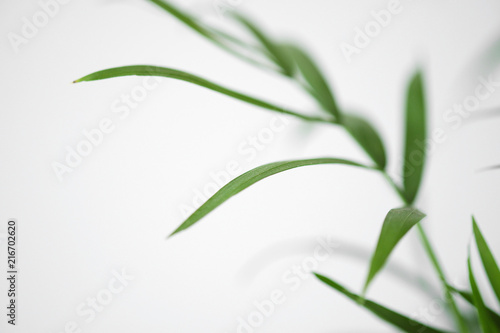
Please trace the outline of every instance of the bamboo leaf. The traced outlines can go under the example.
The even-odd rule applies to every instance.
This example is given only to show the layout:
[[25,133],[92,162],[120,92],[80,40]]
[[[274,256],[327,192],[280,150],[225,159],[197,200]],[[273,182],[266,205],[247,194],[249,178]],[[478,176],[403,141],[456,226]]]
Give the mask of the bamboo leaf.
[[172,15],[192,29],[197,32],[201,35],[212,41],[218,42],[216,36],[206,28],[202,25],[194,18],[192,16],[176,7],[169,2],[162,0],[148,0],[150,1]]
[[201,23],[197,19],[173,5],[169,1],[161,0],[148,0],[150,1],[176,18],[190,28],[211,42],[227,52],[249,63],[264,69],[276,70],[268,65],[262,63],[258,60],[248,56],[240,52],[231,45],[233,44],[242,47],[249,51],[262,53],[261,51],[242,41],[226,32],[219,31],[219,30]]
[[355,139],[378,166],[382,170],[384,170],[386,166],[386,155],[384,146],[382,140],[377,132],[371,124],[366,120],[358,116],[345,114],[342,118],[342,123],[346,129]]
[[319,68],[309,55],[301,48],[294,45],[283,45],[282,47],[286,49],[297,66],[300,72],[309,86],[309,91],[325,110],[329,112],[338,119],[340,119],[340,112],[332,92],[331,88]]
[[481,259],[485,270],[492,288],[494,291],[499,302],[500,302],[500,270],[495,259],[473,216],[473,230],[476,242]]
[[365,284],[363,293],[365,293],[369,285],[378,272],[382,269],[394,248],[398,243],[411,228],[426,216],[414,207],[404,207],[402,208],[392,209],[387,215],[384,221],[375,251],[372,257],[368,275]]
[[256,168],[245,173],[236,178],[223,187],[209,199],[181,224],[170,236],[171,236],[190,227],[215,209],[227,200],[240,192],[263,179],[281,172],[300,167],[313,165],[326,164],[340,164],[371,169],[368,167],[348,160],[333,158],[318,158],[314,159],[289,161],[271,163]]
[[410,318],[385,307],[370,300],[365,299],[362,297],[351,292],[339,284],[324,276],[315,273],[315,276],[321,281],[344,295],[386,322],[395,326],[406,332],[413,333],[443,333],[444,331],[431,327]]
[[480,325],[483,333],[498,333],[499,331],[495,325],[493,320],[490,316],[485,305],[482,297],[476,282],[472,269],[470,255],[469,253],[468,263],[469,279],[471,287],[472,293],[473,302],[476,309],[478,313]]
[[418,71],[413,77],[410,82],[407,93],[406,108],[406,131],[403,174],[403,180],[405,195],[408,204],[412,204],[417,196],[423,173],[426,156],[425,148],[426,142],[426,104],[425,97],[422,74]]
[[136,65],[134,66],[129,66],[107,69],[92,73],[79,79],[74,81],[74,83],[86,81],[92,81],[112,78],[126,76],[160,76],[175,79],[192,83],[197,85],[220,93],[256,106],[273,111],[298,117],[305,120],[312,121],[329,122],[331,121],[322,118],[306,116],[294,111],[289,110],[233,90],[224,87],[200,77],[189,73],[169,68],[144,65]]
[[[474,306],[473,294],[467,291],[459,290],[451,286],[450,287],[450,288],[453,292],[458,294],[464,299],[472,305]],[[487,308],[488,315],[490,316],[491,320],[495,323],[496,327],[500,329],[500,315],[495,312],[489,308]]]
[[232,15],[251,32],[260,43],[267,52],[264,54],[272,61],[282,69],[284,74],[290,77],[294,76],[295,68],[293,62],[289,55],[274,41],[263,32],[257,25],[252,22],[247,18],[239,14]]
[[247,42],[226,32],[216,28],[212,27],[207,27],[205,28],[220,39],[225,41],[238,47],[246,50],[247,51],[256,53],[261,54],[263,54],[263,51],[260,45],[255,45]]

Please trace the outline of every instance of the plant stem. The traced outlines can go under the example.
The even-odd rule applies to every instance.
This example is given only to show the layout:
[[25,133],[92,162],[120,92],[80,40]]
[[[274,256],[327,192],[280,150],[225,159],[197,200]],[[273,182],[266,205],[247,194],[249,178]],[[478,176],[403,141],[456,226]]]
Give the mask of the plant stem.
[[[446,279],[444,272],[437,258],[437,256],[421,223],[422,222],[417,223],[417,228],[420,235],[421,242],[441,282],[447,303],[455,319],[458,330],[462,333],[468,333],[468,329],[466,325],[465,320],[460,311],[452,295],[450,286]],[[403,190],[384,169],[377,168],[377,170],[381,172],[391,186],[399,196],[404,204],[408,206],[411,204],[406,197]],[[341,121],[337,119],[336,123],[332,121],[332,124],[343,126]]]
[[[421,223],[422,222],[417,223],[417,228],[420,235],[421,242],[441,282],[446,301],[455,319],[457,327],[461,333],[467,333],[468,329],[466,325],[465,320],[460,311],[452,295],[452,291],[444,273],[443,269],[437,258],[437,256]],[[409,206],[410,204],[403,191],[401,188],[385,170],[379,168],[376,170],[380,171],[394,190],[399,196],[404,204]]]
[[455,317],[459,330],[464,333],[469,332],[467,327],[464,319],[453,297],[450,289],[451,289],[446,279],[445,274],[430,243],[429,239],[421,223],[417,223],[417,228],[423,245],[438,275],[443,286],[444,291],[446,300],[450,307]]
[[[467,333],[468,331],[465,321],[453,297],[443,269],[437,258],[437,256],[421,223],[417,223],[417,229],[419,233],[422,244],[441,282],[447,303],[451,310],[451,311],[455,318],[459,331],[463,333]],[[380,170],[390,184],[398,194],[404,203],[408,205],[409,203],[402,190],[388,174],[385,170]]]
[[323,123],[332,124],[336,125],[336,122],[333,120],[320,117],[310,116],[303,114],[296,113],[292,111],[284,110],[279,111],[279,112],[293,116],[301,119],[306,121],[313,122]]
[[[443,269],[437,258],[437,256],[420,221],[417,225],[417,229],[419,233],[422,244],[441,282],[447,303],[451,311],[455,318],[457,326],[460,332],[467,333],[468,331],[465,321],[453,297]],[[409,203],[402,190],[388,174],[385,170],[380,170],[390,184],[398,194],[404,203],[408,205]]]
[[403,202],[407,205],[408,205],[408,203],[403,191],[395,182],[389,175],[385,170],[381,170],[379,169],[386,179],[391,186],[399,196]]

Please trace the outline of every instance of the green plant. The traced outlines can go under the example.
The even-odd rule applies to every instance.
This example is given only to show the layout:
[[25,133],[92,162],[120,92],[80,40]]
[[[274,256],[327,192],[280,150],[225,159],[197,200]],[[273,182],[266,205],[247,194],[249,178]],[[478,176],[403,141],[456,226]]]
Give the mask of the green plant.
[[[339,105],[327,80],[306,50],[297,45],[274,40],[248,19],[240,15],[232,15],[247,30],[255,42],[248,43],[226,32],[220,31],[204,24],[166,1],[160,0],[149,0],[222,49],[259,68],[277,73],[296,83],[303,90],[314,98],[322,112],[321,116],[311,116],[297,111],[284,108],[186,72],[170,68],[145,65],[129,66],[102,70],[83,77],[74,82],[91,81],[131,75],[148,76],[160,76],[189,82],[261,108],[299,118],[305,121],[324,123],[343,128],[360,146],[372,160],[373,166],[337,158],[323,158],[278,162],[260,166],[232,180],[208,200],[178,227],[171,236],[189,228],[230,198],[259,181],[271,176],[294,168],[322,164],[333,164],[359,168],[381,174],[401,199],[401,207],[390,210],[383,223],[377,245],[373,252],[363,290],[361,295],[354,294],[336,282],[319,274],[315,274],[318,279],[381,318],[406,332],[444,332],[438,329],[416,321],[365,298],[366,292],[376,276],[383,268],[397,244],[413,226],[417,229],[423,246],[440,280],[445,300],[459,332],[468,332],[469,328],[463,313],[456,303],[455,297],[459,296],[472,304],[477,310],[480,325],[483,332],[500,332],[500,316],[485,306],[472,271],[469,257],[468,263],[471,291],[456,290],[449,282],[421,223],[425,215],[414,206],[424,172],[425,154],[421,144],[426,138],[426,99],[424,77],[421,71],[416,71],[409,81],[406,94],[405,119],[405,138],[401,179],[396,181],[386,171],[387,158],[384,145],[380,135],[367,119],[345,111]],[[493,290],[500,301],[500,271],[475,221],[473,221],[473,230],[480,256]]]

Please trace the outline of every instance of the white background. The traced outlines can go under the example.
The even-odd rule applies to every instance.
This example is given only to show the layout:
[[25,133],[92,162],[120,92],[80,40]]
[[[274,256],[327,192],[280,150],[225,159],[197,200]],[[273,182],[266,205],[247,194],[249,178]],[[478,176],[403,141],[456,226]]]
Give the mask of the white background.
[[[8,38],[9,33],[21,34],[23,16],[30,20],[41,8],[37,1],[0,1],[1,34],[0,189],[0,220],[4,231],[7,218],[17,218],[20,224],[20,268],[18,325],[11,332],[64,332],[66,323],[76,321],[83,332],[236,332],[239,317],[246,318],[255,310],[254,301],[268,299],[272,289],[285,290],[287,298],[256,332],[388,332],[394,329],[311,277],[292,293],[281,275],[311,255],[318,236],[335,238],[341,245],[338,254],[320,264],[319,270],[358,292],[366,274],[369,251],[374,248],[385,213],[401,204],[380,175],[340,166],[317,166],[290,171],[268,179],[233,198],[188,231],[166,241],[165,237],[183,221],[180,206],[191,203],[195,189],[202,189],[210,180],[210,172],[223,171],[227,162],[234,159],[246,170],[267,162],[310,157],[334,156],[366,161],[366,157],[341,130],[321,125],[305,125],[294,119],[251,162],[238,152],[238,146],[268,126],[274,114],[189,84],[165,79],[125,120],[112,113],[111,104],[143,81],[132,77],[72,85],[72,81],[91,72],[110,67],[137,64],[152,64],[182,69],[266,99],[298,109],[312,109],[313,103],[282,78],[260,71],[224,53],[147,1],[70,1],[16,53]],[[389,1],[280,1],[243,0],[237,9],[251,15],[276,37],[293,37],[309,47],[326,72],[342,108],[357,110],[371,119],[382,134],[388,150],[392,175],[400,169],[404,93],[407,80],[419,65],[424,71],[428,90],[431,128],[443,128],[448,138],[433,149],[417,206],[429,215],[425,222],[452,282],[466,287],[466,255],[471,232],[470,215],[475,214],[494,252],[500,257],[498,191],[500,183],[499,172],[477,173],[479,168],[500,163],[499,118],[466,122],[455,131],[442,117],[446,110],[473,93],[480,72],[476,65],[480,56],[500,35],[500,1],[402,1],[403,11],[348,65],[339,47],[342,42],[352,43],[355,29],[372,20],[369,12],[386,8]],[[407,279],[388,272],[378,277],[369,293],[370,298],[410,315],[434,303]],[[81,131],[93,129],[108,116],[116,128],[60,183],[51,165],[65,160],[67,146],[75,148],[84,137]],[[89,323],[75,311],[89,297],[95,297],[123,267],[136,278]],[[411,231],[391,258],[391,266],[399,265],[439,286],[419,244],[415,233]],[[232,30],[233,25],[219,16],[211,0],[175,1],[213,24]],[[435,326],[451,327],[442,313],[428,320]],[[500,104],[498,93],[480,105],[484,108]],[[363,249],[360,260],[348,255],[350,247]],[[1,305],[6,303],[6,282],[1,285]],[[2,331],[7,330],[2,309]]]

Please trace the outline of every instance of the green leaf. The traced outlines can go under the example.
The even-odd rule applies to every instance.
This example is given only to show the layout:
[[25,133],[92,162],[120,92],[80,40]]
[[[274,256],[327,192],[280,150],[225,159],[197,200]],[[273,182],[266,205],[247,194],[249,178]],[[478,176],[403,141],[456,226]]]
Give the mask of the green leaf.
[[500,270],[491,251],[478,226],[473,216],[473,230],[476,242],[481,259],[485,270],[489,279],[489,281],[494,291],[499,302],[500,302]]
[[[458,294],[468,302],[474,306],[474,302],[472,293],[454,288],[454,287],[450,286],[450,289],[454,292]],[[500,329],[500,315],[496,313],[492,310],[489,308],[487,308],[488,315],[490,316],[491,320],[495,323],[496,327]]]
[[207,80],[189,73],[169,68],[143,65],[130,66],[120,67],[103,70],[93,73],[74,81],[74,83],[86,81],[92,81],[112,78],[126,76],[160,76],[179,80],[189,82],[220,93],[245,102],[262,108],[298,117],[305,120],[312,121],[329,122],[329,120],[303,115],[297,112],[289,110],[233,90],[229,89]]
[[170,236],[171,236],[190,227],[215,209],[227,200],[240,192],[261,180],[268,177],[281,172],[300,167],[313,165],[326,164],[341,164],[371,169],[368,167],[348,160],[333,158],[319,158],[315,159],[288,161],[271,163],[256,168],[245,173],[236,178],[223,187],[210,198],[179,226]]
[[198,21],[190,15],[169,3],[169,2],[161,0],[148,0],[150,1],[166,11],[191,28],[198,33],[212,41],[218,42],[215,35],[202,25],[198,23]]
[[398,243],[411,228],[425,217],[425,214],[412,207],[404,207],[402,208],[392,209],[387,215],[384,221],[378,241],[377,246],[371,260],[369,272],[365,283],[363,293],[365,293],[369,285],[378,272],[382,269],[391,253]]
[[469,254],[468,263],[469,279],[471,287],[472,293],[473,302],[479,316],[479,320],[483,333],[497,333],[500,331],[496,327],[493,320],[490,316],[488,312],[480,292],[475,279],[472,269],[471,260]]
[[246,50],[252,52],[257,53],[261,55],[263,54],[263,51],[260,45],[255,45],[251,43],[249,43],[234,36],[226,32],[216,28],[211,27],[207,27],[205,28],[220,39],[225,41],[238,47]]
[[372,125],[367,120],[355,115],[344,114],[342,118],[342,123],[346,129],[355,139],[381,170],[384,170],[386,166],[386,155],[383,143],[379,135]]
[[247,18],[239,14],[232,15],[247,28],[255,37],[261,44],[267,52],[265,53],[269,58],[272,61],[282,69],[284,74],[290,77],[294,75],[295,68],[292,60],[288,54],[275,42],[262,31],[257,25],[252,22]]
[[309,92],[313,95],[324,109],[333,115],[338,119],[340,119],[340,111],[338,107],[329,84],[316,64],[308,54],[302,49],[294,45],[283,45],[282,47],[286,49],[297,66],[300,72],[309,86],[308,88]]
[[371,312],[383,320],[397,327],[406,332],[413,333],[441,333],[445,331],[434,328],[428,326],[396,312],[372,301],[364,298],[351,292],[339,284],[324,276],[315,273],[315,276],[321,281],[357,303]]
[[251,51],[257,51],[257,50],[244,42],[226,32],[219,31],[219,30],[201,23],[197,19],[173,5],[170,2],[162,0],[148,0],[150,1],[164,10],[169,13],[190,28],[211,42],[227,52],[249,63],[265,69],[274,69],[265,64],[260,63],[259,61],[240,52],[230,44],[233,44]]
[[418,193],[423,173],[426,156],[425,148],[426,144],[426,104],[425,97],[422,74],[418,72],[412,78],[407,91],[406,114],[406,133],[404,159],[403,174],[403,181],[406,200],[409,205],[413,203]]

